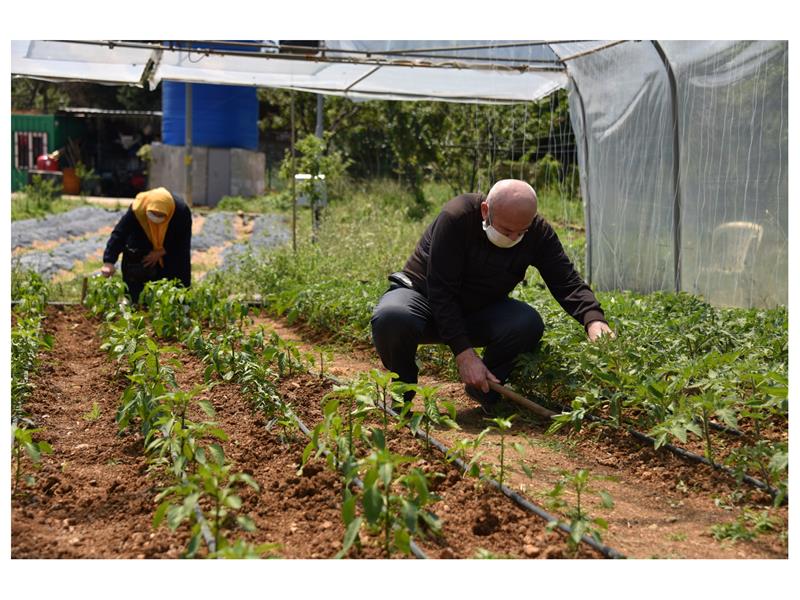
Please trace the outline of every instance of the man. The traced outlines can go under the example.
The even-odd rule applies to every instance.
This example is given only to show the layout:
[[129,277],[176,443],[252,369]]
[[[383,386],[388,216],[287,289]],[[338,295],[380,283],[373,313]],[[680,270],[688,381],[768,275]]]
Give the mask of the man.
[[[508,294],[523,280],[528,265],[538,269],[550,291],[566,312],[581,323],[592,341],[605,334],[613,335],[595,296],[573,267],[552,227],[537,212],[537,199],[534,189],[524,181],[508,179],[497,182],[485,198],[478,194],[464,194],[447,202],[435,220],[428,227],[401,272],[390,276],[391,286],[376,306],[371,320],[373,341],[385,367],[398,374],[401,382],[416,383],[418,374],[415,357],[419,343],[446,343],[453,352],[466,392],[490,413],[500,396],[489,388],[489,382],[504,383],[510,374],[517,354],[534,351],[543,335],[544,324],[538,312],[528,304],[509,298]],[[486,347],[481,360],[474,347]]]
[[109,238],[103,257],[104,264],[100,273],[109,278],[115,271],[115,263],[122,251],[122,275],[134,303],[138,302],[139,296],[146,282],[159,279],[179,279],[186,288],[191,285],[191,244],[192,222],[191,210],[181,198],[162,187],[139,193],[131,206],[116,225]]

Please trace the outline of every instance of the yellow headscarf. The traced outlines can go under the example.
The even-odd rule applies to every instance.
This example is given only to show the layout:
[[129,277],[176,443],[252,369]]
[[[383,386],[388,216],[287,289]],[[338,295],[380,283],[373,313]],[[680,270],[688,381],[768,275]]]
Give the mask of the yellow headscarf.
[[[175,202],[170,193],[165,188],[162,187],[139,193],[132,204],[132,210],[155,250],[162,250],[168,225],[175,211]],[[158,224],[151,222],[146,215],[147,210],[155,210],[165,215],[165,220]],[[163,258],[158,261],[163,267]]]

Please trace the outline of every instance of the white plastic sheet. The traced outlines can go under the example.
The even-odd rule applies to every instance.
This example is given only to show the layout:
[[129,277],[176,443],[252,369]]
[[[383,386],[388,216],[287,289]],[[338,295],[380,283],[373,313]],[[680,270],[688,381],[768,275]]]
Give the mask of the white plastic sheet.
[[587,228],[587,274],[598,289],[681,290],[702,295],[715,304],[765,307],[788,302],[788,44],[784,41],[754,42],[699,41],[639,42],[592,41],[531,43],[509,41],[325,40],[325,63],[308,56],[292,60],[270,51],[238,56],[54,42],[12,41],[12,74],[34,77],[155,85],[163,79],[197,82],[287,88],[361,99],[434,100],[457,102],[528,102],[568,86],[571,118],[576,137]]

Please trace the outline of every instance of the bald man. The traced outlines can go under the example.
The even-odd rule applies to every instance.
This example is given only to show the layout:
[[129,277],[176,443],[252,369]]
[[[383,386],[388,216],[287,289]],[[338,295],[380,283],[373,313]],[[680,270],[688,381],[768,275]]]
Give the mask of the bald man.
[[[452,350],[467,394],[491,414],[500,396],[489,388],[489,382],[504,383],[511,373],[514,359],[521,353],[535,351],[543,334],[544,324],[538,312],[529,304],[509,298],[509,293],[522,281],[529,266],[537,268],[553,296],[565,310],[583,326],[591,340],[611,332],[599,303],[591,290],[575,270],[552,227],[538,214],[536,193],[527,182],[509,179],[498,181],[484,198],[481,194],[463,194],[447,202],[435,220],[429,225],[401,272],[390,275],[391,285],[374,310],[371,321],[373,342],[386,368],[398,374],[400,382],[416,383],[418,374],[415,358],[418,344],[445,343]],[[482,358],[475,352],[476,346],[485,348]]]

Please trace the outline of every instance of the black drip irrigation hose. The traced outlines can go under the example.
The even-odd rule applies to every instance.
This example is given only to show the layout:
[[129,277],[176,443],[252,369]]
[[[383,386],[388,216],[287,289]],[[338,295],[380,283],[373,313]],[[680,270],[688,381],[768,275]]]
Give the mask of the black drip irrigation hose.
[[[289,413],[298,425],[301,431],[310,439],[313,437],[311,432],[302,420],[289,407]],[[428,559],[427,555],[417,545],[412,539],[410,542],[410,548],[413,555],[419,559]],[[353,481],[359,488],[364,489],[363,481],[359,477],[354,477]],[[327,456],[330,451],[323,449],[324,454]]]
[[[705,457],[666,442],[659,447],[667,450],[679,457],[694,463],[705,464],[738,480],[739,476],[734,469],[709,460]],[[741,480],[769,494],[774,498],[779,494],[779,490],[756,478],[745,474],[741,476]],[[649,444],[655,448],[656,440],[652,437],[638,431],[629,426],[625,426],[626,431],[633,437]],[[586,414],[584,418],[612,427],[614,426],[607,420],[592,414]],[[731,429],[721,425],[713,428],[740,435],[744,435],[737,430]],[[558,404],[537,393],[542,399],[557,406],[564,412],[568,412],[568,408]],[[788,502],[788,492],[784,497],[783,502]]]
[[[559,522],[557,518],[511,489],[492,478],[482,476],[481,478],[525,510],[539,517],[548,523],[556,522],[558,528],[569,535],[572,531],[568,525]],[[581,541],[602,554],[605,558],[616,559],[625,559],[625,555],[607,546],[601,544],[587,535],[583,535]],[[415,431],[409,428],[413,436],[427,441],[446,456],[449,452],[449,448],[439,441],[421,431]],[[456,457],[453,462],[459,469],[463,473],[467,471],[467,466],[461,459]],[[383,405],[382,409],[396,420],[400,416],[391,408]],[[342,385],[341,381],[326,373],[325,377],[338,385]]]

